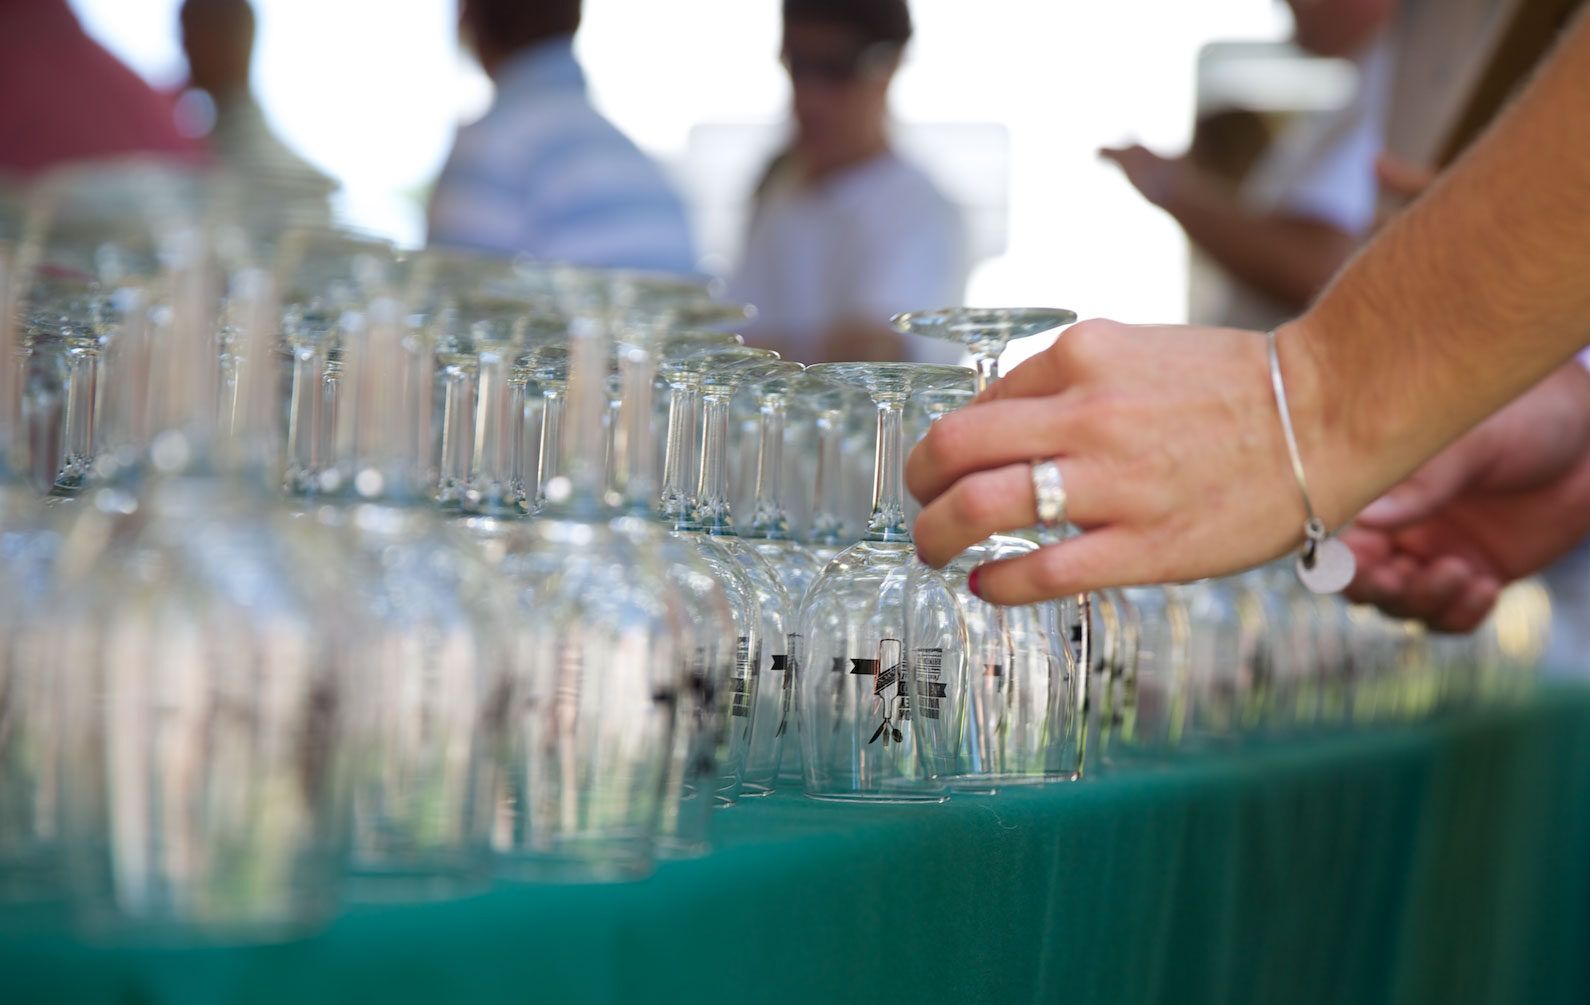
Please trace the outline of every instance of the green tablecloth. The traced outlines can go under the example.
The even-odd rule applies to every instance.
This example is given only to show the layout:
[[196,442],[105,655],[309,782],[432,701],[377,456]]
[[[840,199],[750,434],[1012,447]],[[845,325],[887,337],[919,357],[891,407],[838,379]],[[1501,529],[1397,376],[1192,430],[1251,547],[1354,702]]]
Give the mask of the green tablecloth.
[[49,1002],[514,1002],[869,1003],[962,1002],[1549,1003],[1590,1002],[1590,692],[1554,690],[1521,705],[1369,734],[1307,741],[1161,769],[936,806],[866,807],[819,805],[792,796],[747,803],[721,816],[721,848],[707,860],[666,864],[651,881],[622,887],[507,887],[466,901],[351,911],[328,931],[304,942],[260,948],[146,951],[84,947],[48,923],[0,935],[0,1003]]

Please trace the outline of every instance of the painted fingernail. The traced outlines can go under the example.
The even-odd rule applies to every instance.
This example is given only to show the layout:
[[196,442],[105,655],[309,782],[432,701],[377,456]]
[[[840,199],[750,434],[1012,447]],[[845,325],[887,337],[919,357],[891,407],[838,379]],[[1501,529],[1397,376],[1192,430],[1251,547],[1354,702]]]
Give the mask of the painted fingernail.
[[977,567],[972,570],[968,575],[967,585],[970,593],[979,599],[983,599],[978,584],[981,568]]

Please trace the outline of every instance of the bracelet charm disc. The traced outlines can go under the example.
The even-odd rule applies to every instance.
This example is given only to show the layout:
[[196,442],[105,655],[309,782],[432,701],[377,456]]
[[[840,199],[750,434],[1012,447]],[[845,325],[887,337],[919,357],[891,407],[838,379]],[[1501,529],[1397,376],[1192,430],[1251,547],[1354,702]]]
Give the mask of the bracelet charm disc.
[[1295,562],[1296,575],[1305,587],[1315,594],[1334,594],[1344,589],[1352,582],[1356,569],[1356,557],[1347,545],[1327,533],[1322,522],[1314,517],[1305,524],[1305,541],[1301,552]]

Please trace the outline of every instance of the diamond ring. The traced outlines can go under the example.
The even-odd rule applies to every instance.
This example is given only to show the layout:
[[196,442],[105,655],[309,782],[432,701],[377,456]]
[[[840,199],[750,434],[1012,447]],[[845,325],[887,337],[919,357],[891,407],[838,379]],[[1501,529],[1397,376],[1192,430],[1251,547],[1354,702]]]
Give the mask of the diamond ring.
[[1058,463],[1053,459],[1031,461],[1031,477],[1035,496],[1038,521],[1042,526],[1052,528],[1066,521],[1067,497]]

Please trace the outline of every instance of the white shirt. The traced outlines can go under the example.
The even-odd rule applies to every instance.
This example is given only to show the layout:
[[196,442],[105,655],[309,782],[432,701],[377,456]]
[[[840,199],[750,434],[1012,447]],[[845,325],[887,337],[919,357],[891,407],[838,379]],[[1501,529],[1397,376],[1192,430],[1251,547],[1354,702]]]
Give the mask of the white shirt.
[[495,99],[481,120],[461,129],[432,196],[429,215],[429,242],[590,266],[623,267],[681,273],[696,272],[695,254],[683,205],[658,166],[591,105],[583,74],[573,54],[572,39],[566,37],[541,42],[512,57],[497,76]]
[[[874,320],[884,325],[893,314],[962,304],[966,274],[964,229],[958,209],[923,171],[889,152],[814,185],[804,185],[787,173],[771,181],[753,218],[740,264],[729,286],[733,299],[754,304],[760,313],[747,334],[754,338],[759,331],[775,335],[793,359],[811,361],[825,332],[845,320]],[[927,361],[956,361],[963,355],[959,346],[910,336],[910,358]]]

